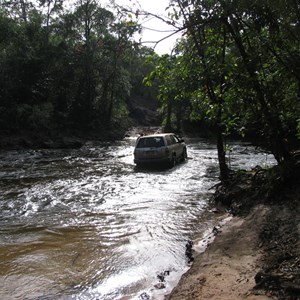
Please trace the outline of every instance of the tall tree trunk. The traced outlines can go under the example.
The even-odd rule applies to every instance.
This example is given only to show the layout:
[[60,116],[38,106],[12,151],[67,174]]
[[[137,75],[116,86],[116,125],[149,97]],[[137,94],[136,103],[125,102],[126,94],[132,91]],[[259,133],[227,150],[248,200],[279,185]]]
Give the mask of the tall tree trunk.
[[223,28],[223,36],[222,55],[222,59],[223,71],[221,75],[219,87],[220,93],[220,95],[218,99],[218,107],[216,121],[217,119],[217,142],[218,156],[220,171],[220,176],[222,180],[224,180],[228,179],[229,173],[229,169],[226,162],[226,152],[224,148],[223,130],[222,119],[223,107],[224,103],[224,99],[225,73],[225,62],[226,54],[227,34],[225,28]]
[[[218,104],[218,110],[216,118],[217,130],[217,143],[218,159],[220,171],[220,178],[222,181],[228,179],[229,173],[229,169],[226,162],[226,153],[224,147],[223,133],[222,130],[223,126],[221,125],[222,113],[222,107],[223,103],[222,92],[221,97],[217,99],[214,88],[213,82],[209,75],[209,71],[206,63],[204,49],[203,51],[202,45],[204,42],[204,37],[201,38],[201,34],[204,36],[204,32],[196,32],[195,28],[192,26],[188,29],[193,39],[199,57],[203,67],[206,72],[206,84],[208,95],[212,104]],[[184,17],[187,24],[191,23],[180,1],[177,1],[178,4]],[[220,86],[222,87],[222,83]]]

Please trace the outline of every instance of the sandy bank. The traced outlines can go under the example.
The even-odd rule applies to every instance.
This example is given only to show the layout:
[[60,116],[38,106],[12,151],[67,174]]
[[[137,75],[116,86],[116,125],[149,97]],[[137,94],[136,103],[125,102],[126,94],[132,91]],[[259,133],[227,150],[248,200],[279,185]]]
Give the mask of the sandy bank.
[[260,269],[262,252],[260,250],[258,238],[259,230],[262,225],[269,210],[268,206],[259,205],[245,218],[235,217],[221,228],[214,241],[204,253],[195,253],[195,260],[190,270],[183,275],[178,285],[166,299],[178,300],[189,299],[228,299],[232,300],[239,299],[272,299],[264,295],[257,295],[258,292],[252,290],[255,285],[255,276]]
[[230,206],[237,216],[223,226],[213,242],[205,252],[196,254],[194,263],[188,272],[183,275],[178,285],[166,299],[173,300],[215,299],[213,300],[262,299],[299,300],[300,296],[300,161],[292,167],[276,167],[266,171],[260,169],[234,175],[229,182],[220,186],[215,194],[215,199]]

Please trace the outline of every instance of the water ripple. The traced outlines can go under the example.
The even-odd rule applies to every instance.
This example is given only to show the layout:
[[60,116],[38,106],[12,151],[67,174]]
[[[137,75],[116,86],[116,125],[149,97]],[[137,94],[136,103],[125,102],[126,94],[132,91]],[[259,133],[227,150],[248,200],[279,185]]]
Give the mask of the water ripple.
[[[157,281],[157,274],[166,270],[170,272],[164,292],[169,291],[179,277],[189,267],[185,255],[185,243],[197,233],[207,231],[213,223],[215,217],[211,210],[213,204],[209,200],[213,187],[218,181],[217,153],[214,144],[198,139],[187,139],[189,160],[171,169],[152,169],[144,170],[136,169],[133,162],[134,137],[115,143],[89,143],[79,150],[50,150],[10,151],[0,152],[0,189],[1,193],[0,212],[0,298],[36,299],[48,297],[58,299],[120,299],[124,297],[135,298],[143,291],[159,300],[160,292],[152,288]],[[232,168],[252,168],[259,164],[263,166],[274,164],[274,160],[267,154],[246,144],[232,143],[229,159],[229,163]],[[15,287],[22,286],[22,291]]]

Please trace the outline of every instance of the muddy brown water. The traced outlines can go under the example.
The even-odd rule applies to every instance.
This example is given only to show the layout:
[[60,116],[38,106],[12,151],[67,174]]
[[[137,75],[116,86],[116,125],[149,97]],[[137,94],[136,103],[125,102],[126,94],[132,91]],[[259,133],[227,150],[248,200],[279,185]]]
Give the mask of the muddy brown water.
[[[186,139],[189,159],[171,169],[136,169],[133,160],[133,152],[136,136],[134,132],[130,137],[115,143],[90,142],[80,149],[72,150],[42,150],[0,151],[0,299],[160,299],[176,285],[180,277],[189,267],[185,253],[185,246],[187,241],[213,227],[217,217],[212,211],[214,204],[209,201],[213,186],[218,182],[218,170],[216,148],[215,144],[199,138]],[[275,164],[273,157],[245,143],[230,143],[231,148],[229,162],[232,168],[250,169],[258,165],[265,166]],[[160,282],[157,275],[166,272],[164,288],[158,289],[156,284]]]

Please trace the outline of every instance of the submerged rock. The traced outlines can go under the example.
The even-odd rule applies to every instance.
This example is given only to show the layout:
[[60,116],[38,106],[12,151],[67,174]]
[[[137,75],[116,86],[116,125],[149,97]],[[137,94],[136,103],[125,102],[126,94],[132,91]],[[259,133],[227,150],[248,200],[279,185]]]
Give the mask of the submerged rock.
[[193,254],[193,242],[189,240],[186,245],[186,249],[185,254],[188,260],[188,263],[190,263],[194,261]]

